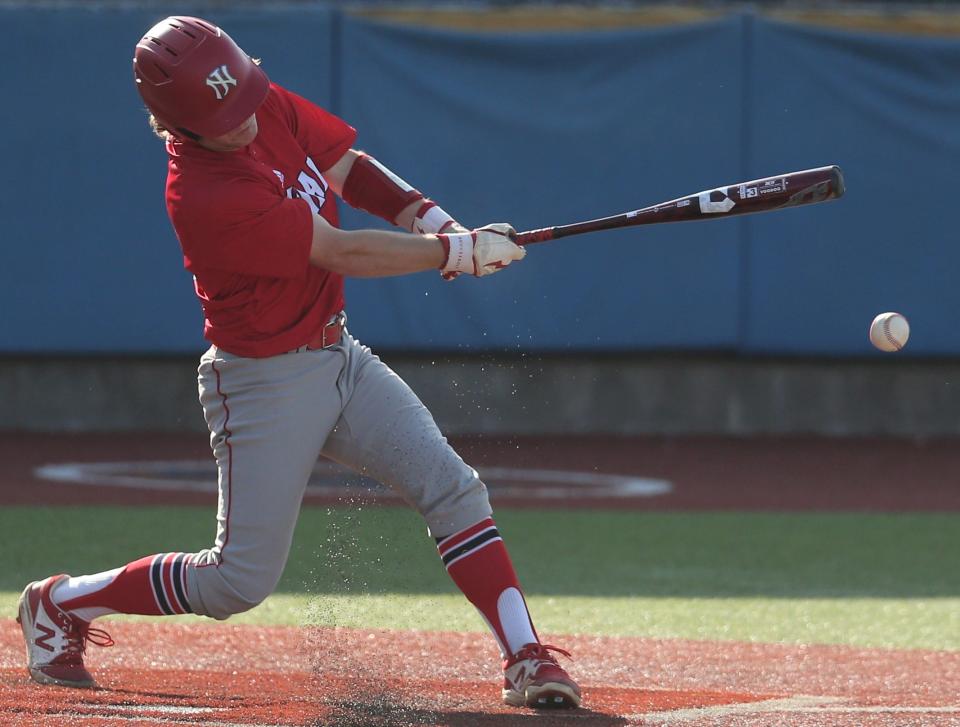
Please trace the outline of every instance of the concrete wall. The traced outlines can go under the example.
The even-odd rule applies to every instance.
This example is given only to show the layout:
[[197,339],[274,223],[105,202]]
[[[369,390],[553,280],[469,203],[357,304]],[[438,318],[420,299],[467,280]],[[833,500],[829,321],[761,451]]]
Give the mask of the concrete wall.
[[[534,355],[512,358],[484,356],[430,358],[390,355],[383,357],[409,383],[431,409],[445,433],[528,434],[590,433],[750,434],[892,435],[918,437],[960,435],[960,361],[905,362],[901,358],[881,361],[774,360],[661,356],[586,358]],[[0,429],[43,431],[205,430],[196,392],[195,358],[163,359],[40,358],[0,360]]]

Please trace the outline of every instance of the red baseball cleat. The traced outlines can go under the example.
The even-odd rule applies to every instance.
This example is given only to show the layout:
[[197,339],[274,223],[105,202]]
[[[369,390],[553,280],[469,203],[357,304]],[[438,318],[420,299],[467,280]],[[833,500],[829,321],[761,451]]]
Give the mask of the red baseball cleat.
[[581,692],[579,687],[548,651],[554,651],[570,658],[568,651],[552,646],[533,643],[527,645],[504,662],[504,686],[502,694],[504,703],[513,706],[526,706],[536,708],[577,708],[581,701]]
[[52,600],[50,595],[54,586],[68,575],[58,575],[28,584],[20,597],[17,621],[20,625],[25,640],[29,675],[37,683],[84,688],[95,687],[95,681],[84,665],[83,658],[87,641],[99,646],[112,646],[114,642],[104,630],[91,628],[89,623],[81,620],[60,609]]

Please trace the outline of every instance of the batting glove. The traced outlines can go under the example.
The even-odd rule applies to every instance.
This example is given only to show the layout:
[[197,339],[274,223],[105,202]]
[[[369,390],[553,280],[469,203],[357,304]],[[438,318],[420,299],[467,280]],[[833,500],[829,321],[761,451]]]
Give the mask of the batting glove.
[[[450,233],[469,233],[470,231],[465,227],[455,220],[451,219],[450,223],[444,227],[443,232]],[[441,272],[441,276],[444,280],[449,281],[453,280],[461,274],[460,272],[453,271],[449,272]]]
[[511,262],[523,259],[527,252],[512,241],[517,237],[513,227],[505,223],[495,223],[466,233],[444,234],[437,235],[443,243],[446,256],[445,263],[440,269],[445,276],[450,273],[468,273],[479,277],[496,272],[508,266]]

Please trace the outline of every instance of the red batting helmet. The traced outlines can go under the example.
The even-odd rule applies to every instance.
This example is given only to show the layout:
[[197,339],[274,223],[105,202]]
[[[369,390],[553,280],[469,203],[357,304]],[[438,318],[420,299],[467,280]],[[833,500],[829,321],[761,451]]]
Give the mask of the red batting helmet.
[[147,107],[164,127],[175,134],[191,137],[216,137],[238,127],[254,113],[267,96],[269,85],[268,77],[253,60],[243,52],[229,36],[215,25],[195,17],[171,16],[157,24],[146,33],[136,46],[133,68],[137,87]]

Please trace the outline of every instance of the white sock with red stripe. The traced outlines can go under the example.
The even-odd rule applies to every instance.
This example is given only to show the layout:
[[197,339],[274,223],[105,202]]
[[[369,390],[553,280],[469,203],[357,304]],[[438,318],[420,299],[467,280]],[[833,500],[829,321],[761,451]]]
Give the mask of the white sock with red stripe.
[[144,557],[123,567],[88,576],[71,577],[57,585],[50,594],[53,601],[63,609],[86,621],[112,613],[152,615],[171,615],[192,612],[187,597],[187,569],[192,566],[193,554],[177,553],[164,553]]
[[539,643],[509,555],[492,518],[488,518],[449,536],[437,538],[438,551],[450,576],[471,603],[477,608],[493,633],[504,658],[511,656],[527,644]]

